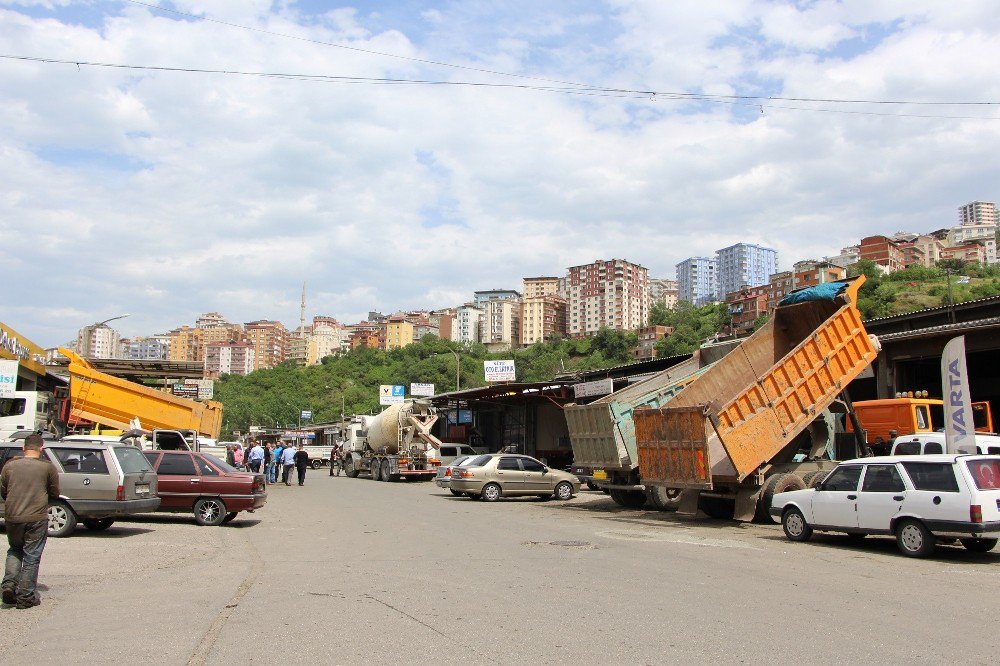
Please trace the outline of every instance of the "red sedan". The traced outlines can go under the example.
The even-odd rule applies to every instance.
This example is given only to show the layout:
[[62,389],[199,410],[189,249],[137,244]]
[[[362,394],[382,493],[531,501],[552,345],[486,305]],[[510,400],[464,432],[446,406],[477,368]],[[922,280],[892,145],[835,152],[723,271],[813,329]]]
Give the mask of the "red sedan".
[[233,520],[240,511],[253,511],[263,506],[267,499],[264,476],[258,473],[241,472],[213,456],[197,452],[164,450],[152,450],[143,452],[157,473],[157,493],[162,500],[158,511],[177,512],[193,512],[198,524],[216,526]]

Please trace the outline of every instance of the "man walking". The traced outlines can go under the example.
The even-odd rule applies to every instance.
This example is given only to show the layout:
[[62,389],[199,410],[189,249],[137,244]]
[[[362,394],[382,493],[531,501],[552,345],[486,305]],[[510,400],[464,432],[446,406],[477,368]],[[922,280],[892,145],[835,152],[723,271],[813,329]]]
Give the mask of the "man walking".
[[274,459],[274,468],[272,476],[272,483],[277,483],[279,473],[281,473],[283,468],[283,464],[282,460],[283,456],[284,446],[281,442],[275,444]]
[[251,472],[258,473],[261,471],[261,467],[264,460],[264,450],[258,441],[254,443],[248,454],[248,466]]
[[290,486],[290,478],[292,470],[295,464],[295,450],[289,443],[283,450],[281,456],[281,461],[283,466],[282,475],[282,480],[286,486]]
[[309,457],[308,452],[305,451],[302,444],[298,444],[298,449],[294,455],[294,459],[298,477],[298,485],[303,487],[305,479],[306,471],[309,464]]
[[41,457],[43,438],[36,433],[26,437],[23,447],[23,457],[13,459],[6,464],[0,474],[0,496],[5,502],[5,520],[9,546],[2,586],[2,601],[7,604],[16,604],[17,609],[26,609],[41,604],[36,589],[39,565],[47,537],[48,518],[47,514],[49,501],[59,497],[59,484],[57,471],[51,463]]

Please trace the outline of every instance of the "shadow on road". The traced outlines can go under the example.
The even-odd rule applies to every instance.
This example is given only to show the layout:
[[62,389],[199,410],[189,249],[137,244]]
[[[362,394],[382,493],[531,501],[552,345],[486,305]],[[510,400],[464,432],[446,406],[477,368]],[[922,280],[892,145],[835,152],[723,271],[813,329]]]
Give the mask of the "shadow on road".
[[[808,542],[801,544],[802,547],[807,547],[856,552],[860,554],[881,554],[897,557],[905,557],[898,549],[895,538],[890,536],[871,536],[859,539],[844,534],[828,533],[815,533]],[[977,553],[967,550],[959,543],[954,544],[939,544],[932,555],[923,559],[930,561],[950,562],[965,564],[973,563],[994,564],[1000,562],[1000,552]],[[780,532],[776,534],[761,534],[757,538],[778,542],[784,542],[792,546],[801,545],[790,541]]]

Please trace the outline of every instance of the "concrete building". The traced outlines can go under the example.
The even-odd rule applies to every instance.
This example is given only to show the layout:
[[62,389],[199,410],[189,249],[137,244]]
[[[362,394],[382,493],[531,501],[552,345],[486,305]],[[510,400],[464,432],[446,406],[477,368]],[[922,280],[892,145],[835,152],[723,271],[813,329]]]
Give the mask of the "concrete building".
[[380,348],[381,338],[382,324],[364,321],[346,327],[348,332],[350,349],[353,350],[363,346],[376,349]]
[[414,343],[414,325],[401,315],[394,315],[389,317],[386,323],[386,337],[385,348],[389,349],[402,348]]
[[453,330],[453,335],[452,340],[464,343],[473,343],[480,342],[480,331],[483,319],[483,309],[472,303],[468,303],[456,309],[456,324]]
[[715,260],[707,257],[691,257],[681,262],[676,265],[676,279],[678,286],[678,299],[699,306],[708,304],[717,300],[718,287],[717,276],[717,264]]
[[312,331],[309,341],[307,352],[306,365],[314,365],[320,363],[325,357],[344,353],[350,349],[350,340],[346,328],[333,318],[317,316],[313,318]]
[[298,366],[302,367],[307,365],[308,353],[313,330],[311,325],[301,325],[294,330],[289,332],[287,338],[288,343],[287,350],[286,361],[292,361]]
[[771,277],[777,270],[777,253],[775,249],[748,243],[739,243],[716,251],[717,293],[719,297],[736,291],[745,286],[754,287],[766,285]]
[[941,258],[941,254],[946,244],[931,235],[919,235],[913,242],[913,246],[920,250],[924,267],[933,267]]
[[519,299],[494,299],[482,302],[483,315],[480,331],[480,340],[483,344],[499,346],[512,346],[520,344],[520,319],[521,303]]
[[793,279],[792,284],[794,289],[803,288],[840,280],[845,278],[847,274],[847,269],[827,261],[804,260],[797,262],[793,265]]
[[767,311],[773,311],[779,301],[786,295],[795,289],[794,282],[794,275],[793,271],[782,271],[771,276],[768,286]]
[[771,284],[746,288],[727,294],[726,301],[728,311],[731,316],[731,329],[733,334],[738,336],[747,335],[753,331],[754,323],[759,316],[769,312]]
[[845,268],[857,263],[861,259],[860,252],[860,245],[846,247],[842,249],[839,255],[830,256],[825,258],[825,260],[840,267]]
[[254,369],[270,368],[278,365],[287,359],[289,348],[289,332],[281,322],[269,320],[258,320],[244,324],[244,328],[247,341],[252,347],[255,355],[254,362]]
[[998,224],[983,222],[974,224],[964,224],[949,230],[947,244],[953,248],[971,242],[982,243],[985,258],[982,263],[995,264],[997,259],[996,237]]
[[124,357],[130,360],[168,360],[169,354],[169,341],[165,341],[157,337],[138,337],[130,339],[125,350]]
[[118,331],[104,324],[86,326],[78,330],[77,352],[85,358],[92,359],[103,358],[112,359],[122,357],[121,337]]
[[649,293],[650,303],[660,303],[671,309],[675,307],[678,301],[678,281],[661,278],[649,278]]
[[987,259],[987,250],[983,243],[973,241],[965,243],[961,245],[944,248],[941,254],[941,259],[956,259],[967,262],[976,263],[986,263]]
[[974,201],[960,207],[958,212],[959,222],[961,226],[973,226],[986,224],[996,226],[1000,223],[1000,216],[998,213],[997,204],[993,202],[978,201]]
[[522,280],[523,284],[522,291],[524,299],[556,294],[559,294],[559,288],[560,278],[556,277],[529,277]]
[[204,338],[204,331],[199,328],[184,325],[168,332],[169,344],[168,359],[174,361],[203,362],[205,353]]
[[590,264],[569,267],[566,280],[568,294],[567,301],[567,322],[568,334],[572,337],[590,336],[605,328],[626,331],[633,331],[647,324],[649,314],[649,284],[648,271],[645,267],[620,259],[598,260]]
[[656,357],[656,352],[655,347],[657,342],[664,337],[672,333],[674,329],[671,327],[659,325],[651,325],[640,328],[637,332],[638,344],[633,351],[633,353],[637,361],[642,361],[651,360]]
[[565,337],[567,333],[567,301],[555,293],[549,293],[536,296],[527,296],[522,300],[520,319],[520,344],[526,346],[555,337]]
[[436,327],[438,331],[437,335],[444,340],[452,340],[455,328],[456,316],[456,311],[453,307],[447,309],[431,311],[428,315],[428,320],[431,326]]
[[244,376],[251,373],[255,368],[255,356],[254,349],[249,343],[241,342],[213,342],[205,346],[205,378],[217,378],[225,374],[230,374]]
[[860,260],[869,260],[884,268],[886,273],[890,273],[905,267],[903,251],[896,242],[885,236],[878,235],[862,238],[860,245]]
[[489,290],[475,291],[473,302],[477,305],[481,305],[486,302],[493,300],[517,300],[521,298],[521,294],[515,290],[495,289]]

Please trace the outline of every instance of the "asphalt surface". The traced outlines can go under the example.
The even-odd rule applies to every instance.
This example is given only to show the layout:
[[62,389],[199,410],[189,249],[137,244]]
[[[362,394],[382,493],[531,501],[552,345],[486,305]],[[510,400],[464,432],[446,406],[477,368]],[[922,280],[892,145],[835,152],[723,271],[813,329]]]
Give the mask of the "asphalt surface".
[[585,491],[572,501],[505,500],[491,504],[453,497],[430,483],[377,483],[367,479],[332,478],[324,470],[310,472],[305,487],[270,487],[268,505],[221,528],[198,527],[189,516],[163,514],[117,523],[103,534],[80,529],[71,538],[49,540],[41,566],[42,606],[28,610],[0,607],[0,663],[161,663],[165,664],[364,663],[610,663],[655,664],[676,662],[765,663],[994,663],[1000,647],[994,620],[1000,583],[1000,553],[972,554],[959,547],[940,547],[932,558],[917,561],[899,555],[891,538],[870,538],[857,545],[840,536],[818,536],[803,545],[786,541],[779,527],[680,519],[672,514],[621,509],[600,493]]

